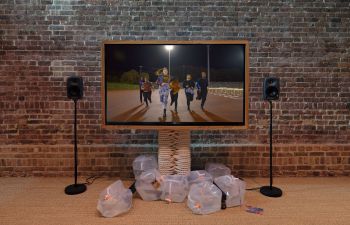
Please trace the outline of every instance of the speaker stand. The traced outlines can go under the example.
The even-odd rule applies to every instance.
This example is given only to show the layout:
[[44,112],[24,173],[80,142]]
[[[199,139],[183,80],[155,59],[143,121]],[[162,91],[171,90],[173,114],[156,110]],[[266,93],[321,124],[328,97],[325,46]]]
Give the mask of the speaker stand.
[[82,193],[86,191],[86,185],[84,184],[78,184],[77,181],[77,172],[78,174],[77,168],[78,164],[77,147],[77,99],[73,99],[74,101],[74,161],[75,171],[74,175],[75,179],[75,183],[70,185],[65,188],[65,193],[68,195],[74,195]]
[[272,102],[273,101],[269,100],[270,106],[270,133],[269,131],[270,137],[270,185],[261,187],[260,190],[261,194],[262,194],[269,197],[281,197],[282,195],[282,191],[280,188],[272,186],[273,182],[273,173],[272,154]]

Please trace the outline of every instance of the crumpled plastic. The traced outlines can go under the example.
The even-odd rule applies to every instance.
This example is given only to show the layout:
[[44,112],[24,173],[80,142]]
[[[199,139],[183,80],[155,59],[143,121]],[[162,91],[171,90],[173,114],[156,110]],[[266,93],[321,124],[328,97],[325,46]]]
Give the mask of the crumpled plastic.
[[102,216],[107,217],[114,217],[126,212],[129,211],[132,206],[132,193],[130,189],[125,188],[122,182],[123,181],[118,180],[109,186],[100,193],[97,206],[97,210],[101,213]]
[[232,207],[242,205],[244,201],[245,190],[246,186],[245,182],[231,175],[223,175],[225,176],[221,176],[214,179],[215,184],[226,194],[226,207]]
[[161,199],[166,201],[170,203],[171,202],[183,202],[187,195],[189,190],[188,181],[186,176],[180,175],[167,175],[162,177],[161,186],[161,191],[162,191],[161,195]]
[[190,190],[188,195],[187,206],[191,209],[194,214],[203,214],[201,215],[213,213],[221,210],[221,204],[222,192],[217,186],[210,182],[206,181],[198,183],[191,185]]
[[138,180],[142,172],[153,169],[157,169],[158,168],[158,164],[155,156],[151,155],[141,155],[137,157],[136,157],[133,162],[133,169],[134,175],[136,180]]
[[223,176],[225,175],[229,175],[231,174],[231,170],[223,164],[219,163],[206,163],[205,168],[206,171],[210,174],[211,174],[214,179],[217,177]]
[[159,200],[162,192],[160,188],[161,179],[162,177],[157,169],[153,169],[142,172],[141,174],[137,180],[135,186],[137,191],[143,200],[148,201],[150,201]]
[[207,171],[203,170],[195,170],[197,171],[192,171],[187,175],[189,186],[193,185],[191,184],[199,183],[207,181],[212,183],[213,182],[213,178],[212,177]]

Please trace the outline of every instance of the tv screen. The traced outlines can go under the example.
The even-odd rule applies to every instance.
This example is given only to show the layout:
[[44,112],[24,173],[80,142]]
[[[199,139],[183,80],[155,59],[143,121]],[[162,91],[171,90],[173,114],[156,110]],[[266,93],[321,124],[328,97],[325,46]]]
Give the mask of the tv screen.
[[103,121],[106,126],[123,126],[151,128],[152,127],[175,126],[183,127],[200,126],[212,127],[223,126],[230,126],[234,128],[247,127],[249,67],[248,56],[249,50],[247,41],[104,41],[102,47],[102,75]]

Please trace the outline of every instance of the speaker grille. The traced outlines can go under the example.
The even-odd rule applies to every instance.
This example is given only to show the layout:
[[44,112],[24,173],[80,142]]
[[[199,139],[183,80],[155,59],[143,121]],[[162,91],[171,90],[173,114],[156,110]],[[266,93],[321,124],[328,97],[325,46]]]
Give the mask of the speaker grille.
[[67,97],[74,100],[81,99],[83,96],[83,81],[81,77],[76,76],[72,76],[67,79]]
[[265,100],[278,100],[279,98],[280,87],[279,82],[279,78],[273,77],[267,77],[269,78],[265,78],[264,83],[263,92],[263,96]]

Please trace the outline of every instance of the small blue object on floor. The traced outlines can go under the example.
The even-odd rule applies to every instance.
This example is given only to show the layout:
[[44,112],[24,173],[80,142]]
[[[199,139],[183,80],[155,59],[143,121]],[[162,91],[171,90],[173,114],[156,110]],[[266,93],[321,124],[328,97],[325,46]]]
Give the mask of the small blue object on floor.
[[245,206],[247,207],[246,212],[252,213],[256,214],[263,215],[263,209],[261,208],[250,206]]

